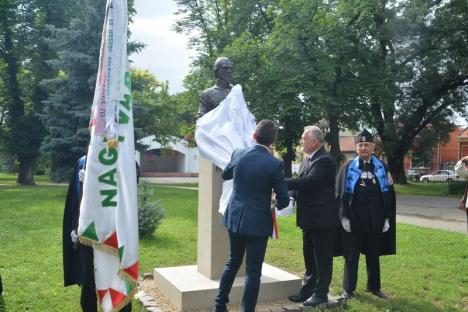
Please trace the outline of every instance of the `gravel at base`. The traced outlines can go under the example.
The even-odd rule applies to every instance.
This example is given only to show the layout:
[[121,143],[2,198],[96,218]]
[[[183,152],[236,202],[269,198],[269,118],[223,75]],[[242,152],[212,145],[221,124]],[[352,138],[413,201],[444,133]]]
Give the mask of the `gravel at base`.
[[[139,281],[140,288],[144,291],[150,296],[154,298],[156,302],[159,309],[163,312],[178,312],[178,311],[161,292],[154,284],[154,281],[151,279],[147,279]],[[276,301],[272,301],[260,303],[257,304],[256,309],[257,312],[284,312],[288,311],[289,312],[302,311],[302,304],[295,304],[287,300],[278,300]],[[238,304],[235,305],[233,304],[228,306],[228,310],[231,312],[240,312],[242,307]],[[213,309],[206,309],[201,310],[191,310],[191,312],[204,312],[213,311]]]

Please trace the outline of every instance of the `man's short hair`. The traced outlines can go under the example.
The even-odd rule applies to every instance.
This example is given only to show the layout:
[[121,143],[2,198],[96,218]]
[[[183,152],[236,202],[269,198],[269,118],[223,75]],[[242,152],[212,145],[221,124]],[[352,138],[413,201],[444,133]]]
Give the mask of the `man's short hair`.
[[277,135],[277,128],[274,123],[270,120],[266,119],[260,121],[257,125],[255,130],[256,138],[257,143],[267,146],[270,145],[276,141]]
[[306,126],[304,129],[305,132],[308,133],[314,137],[319,143],[319,144],[323,145],[325,141],[324,140],[324,136],[322,130],[317,126]]

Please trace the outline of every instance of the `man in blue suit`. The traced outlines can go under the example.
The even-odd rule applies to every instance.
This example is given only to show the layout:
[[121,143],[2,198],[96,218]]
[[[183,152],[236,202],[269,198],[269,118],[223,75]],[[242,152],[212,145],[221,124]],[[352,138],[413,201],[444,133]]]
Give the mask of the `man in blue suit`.
[[233,179],[233,192],[221,223],[227,228],[230,242],[230,254],[220,281],[219,291],[215,300],[216,311],[226,311],[226,305],[229,301],[229,294],[237,272],[242,263],[244,254],[246,254],[246,275],[244,291],[242,301],[242,311],[250,312],[255,310],[260,284],[261,273],[267,245],[268,237],[272,234],[273,224],[271,205],[272,188],[276,194],[277,208],[282,209],[289,205],[289,197],[283,174],[283,162],[270,155],[269,148],[276,140],[277,130],[273,122],[269,120],[263,120],[258,123],[253,137],[258,144],[245,149],[237,149],[233,152],[231,160],[222,173],[222,177],[226,180]]

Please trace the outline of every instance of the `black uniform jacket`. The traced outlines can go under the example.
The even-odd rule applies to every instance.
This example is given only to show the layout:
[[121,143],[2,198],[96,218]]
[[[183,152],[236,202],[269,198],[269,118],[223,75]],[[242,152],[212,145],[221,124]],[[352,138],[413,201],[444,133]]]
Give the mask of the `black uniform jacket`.
[[67,194],[64,211],[62,236],[63,240],[63,258],[64,280],[64,286],[75,285],[73,284],[82,285],[82,279],[80,255],[80,251],[81,245],[79,244],[74,248],[70,235],[73,230],[77,230],[79,207],[80,200],[76,191],[77,187],[78,163],[77,163],[71,178]]
[[[380,250],[380,255],[391,255],[396,254],[396,198],[393,184],[389,186],[389,190],[382,202],[387,206],[385,209],[388,213],[389,222],[390,226],[389,230],[381,235]],[[345,188],[346,173],[351,162],[349,160],[340,170],[336,179],[336,199],[339,209],[340,219],[343,215],[343,196]],[[340,226],[335,236],[336,240],[335,245],[335,256],[341,256],[346,250],[343,245],[343,239],[344,229]],[[365,253],[365,250],[361,250],[362,253]]]
[[304,230],[312,230],[327,229],[337,227],[339,223],[338,214],[338,209],[335,198],[335,175],[336,169],[335,162],[328,152],[322,147],[314,154],[312,159],[306,158],[301,164],[298,178],[294,179],[287,179],[286,181],[288,188],[297,201],[297,210],[296,214],[297,222],[297,226]]

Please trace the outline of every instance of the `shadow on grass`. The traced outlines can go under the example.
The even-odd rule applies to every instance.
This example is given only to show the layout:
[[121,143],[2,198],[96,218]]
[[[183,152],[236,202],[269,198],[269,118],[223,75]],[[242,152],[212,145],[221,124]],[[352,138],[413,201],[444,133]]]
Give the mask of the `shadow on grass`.
[[375,298],[370,295],[358,295],[354,299],[364,304],[369,305],[376,307],[379,311],[399,311],[403,312],[405,311],[410,312],[417,311],[432,312],[436,312],[457,311],[455,310],[449,309],[446,307],[437,307],[434,303],[426,301],[420,300],[422,299],[416,301],[405,298],[391,297],[385,300]]
[[[354,298],[335,307],[327,309],[327,311],[344,311],[348,310],[359,311],[369,311],[369,309],[373,311],[388,311],[411,312],[417,311],[432,312],[444,312],[451,311],[455,312],[459,310],[452,308],[444,308],[435,306],[433,303],[419,301],[417,302],[409,300],[405,298],[390,298],[385,300],[379,299],[375,299],[366,295],[356,294]],[[302,311],[311,312],[322,310],[317,308],[303,308]]]
[[0,312],[5,312],[7,311],[6,308],[4,299],[2,295],[0,295]]

